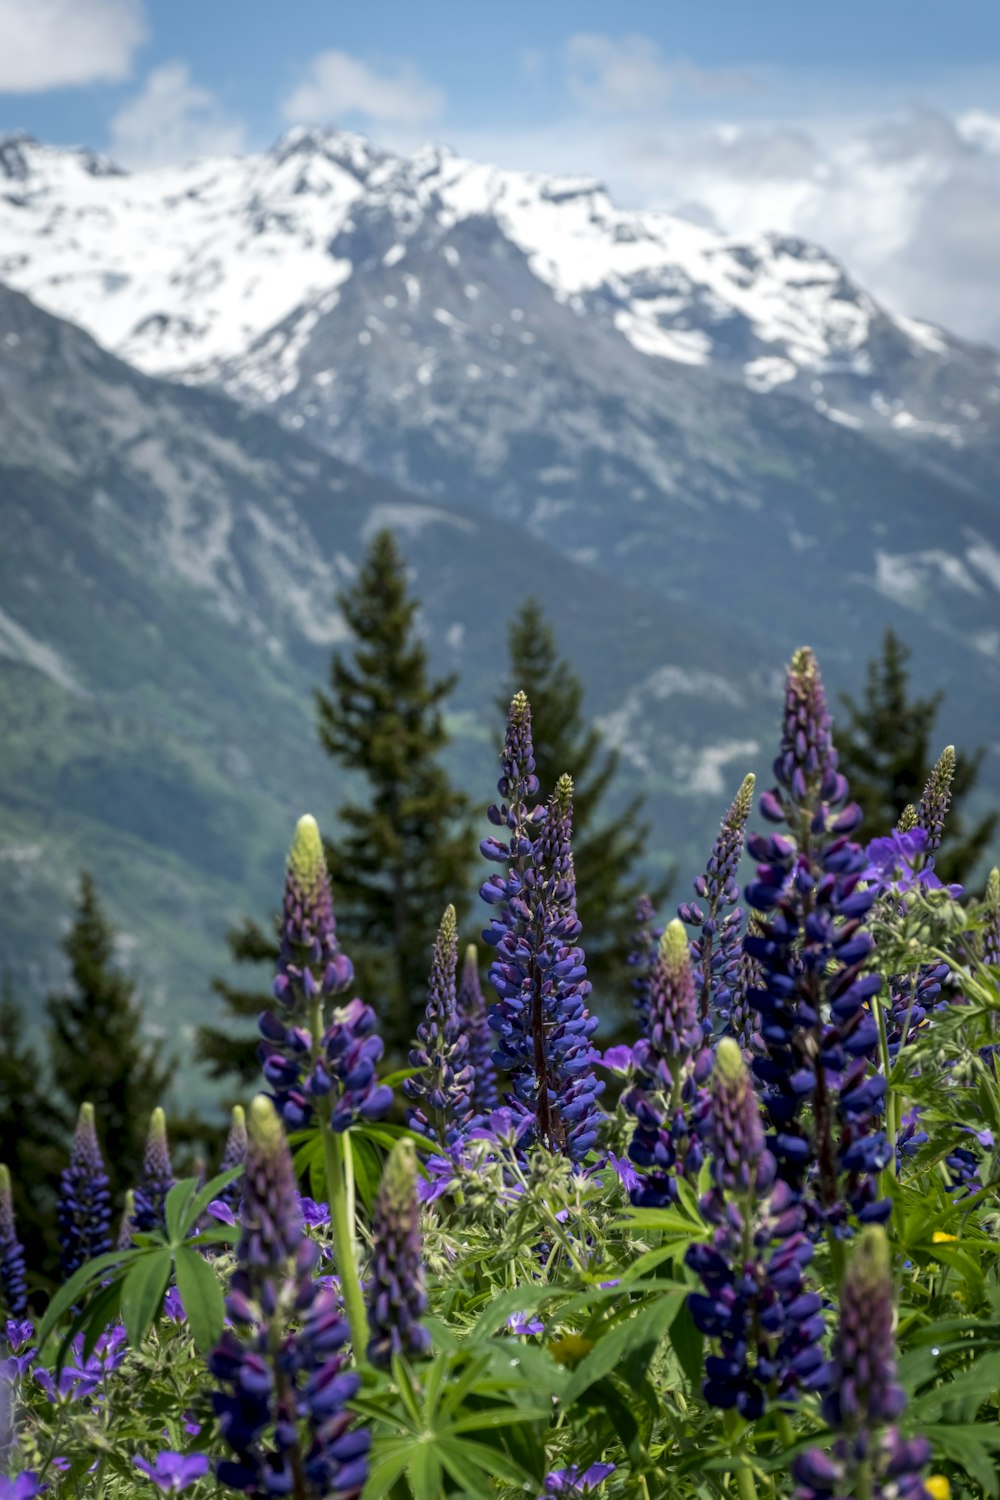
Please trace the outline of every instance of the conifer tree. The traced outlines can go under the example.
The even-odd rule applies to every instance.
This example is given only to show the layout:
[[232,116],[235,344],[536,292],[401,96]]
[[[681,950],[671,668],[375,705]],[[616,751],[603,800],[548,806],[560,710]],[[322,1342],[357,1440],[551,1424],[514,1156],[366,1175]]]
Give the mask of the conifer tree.
[[212,989],[223,1003],[225,1022],[219,1026],[202,1025],[198,1029],[198,1057],[213,1079],[220,1079],[232,1076],[242,1085],[257,1084],[260,1078],[258,1017],[273,1004],[269,983],[273,977],[279,954],[279,943],[275,931],[269,932],[252,918],[246,918],[225,935],[232,960],[239,964],[260,965],[260,987],[240,986],[221,978],[212,979]]
[[[619,762],[618,752],[605,746],[597,729],[585,721],[582,683],[568,660],[559,655],[554,631],[536,598],[526,598],[508,625],[509,677],[495,704],[505,718],[512,694],[523,690],[531,706],[535,760],[541,799],[548,799],[562,773],[572,775],[574,786],[574,858],[578,908],[597,1010],[603,1017],[617,1011],[619,1019],[630,1014],[631,1001],[624,975],[638,896],[649,889],[648,878],[641,873],[650,826],[642,820],[643,796],[632,796],[614,813],[607,807]],[[663,900],[671,882],[669,875],[651,893],[655,904]]]
[[418,602],[408,594],[404,560],[390,531],[376,533],[353,585],[337,598],[354,639],[353,651],[333,654],[329,690],[316,692],[321,744],[343,769],[363,778],[366,795],[342,802],[336,811],[341,831],[327,853],[339,932],[357,968],[361,989],[377,1008],[388,1051],[398,1060],[406,1055],[425,996],[427,966],[440,912],[449,903],[464,904],[474,851],[467,798],[453,786],[439,758],[448,741],[442,710],[455,678],[432,678],[426,648],[414,629]]
[[[836,736],[841,768],[849,781],[852,799],[859,803],[864,813],[864,834],[868,839],[891,831],[907,806],[918,804],[942,746],[932,740],[935,723],[944,695],[940,691],[925,697],[910,697],[908,662],[912,653],[891,628],[886,631],[880,656],[870,660],[861,702],[850,695],[840,694],[847,718],[838,721]],[[937,872],[944,881],[967,881],[990,840],[997,821],[997,813],[987,814],[966,831],[959,806],[975,785],[984,753],[981,748],[971,755],[958,752],[952,786],[952,803],[946,819],[943,844],[934,861]]]
[[141,1036],[142,1017],[134,979],[123,972],[114,961],[114,931],[102,911],[93,877],[83,872],[74,922],[62,945],[71,965],[71,989],[51,994],[46,1002],[49,1055],[56,1105],[63,1119],[68,1142],[81,1104],[88,1100],[94,1106],[99,1134],[115,1196],[134,1183],[142,1163],[145,1133],[151,1109],[161,1103],[171,1075],[170,1067]]
[[55,1190],[60,1170],[65,1164],[67,1141],[65,1125],[50,1100],[38,1052],[26,1037],[25,1007],[16,1001],[13,981],[5,975],[0,996],[0,1136],[3,1158],[11,1173],[13,1201],[19,1236],[24,1246],[29,1267],[45,1274],[55,1272],[59,1260],[55,1221]]

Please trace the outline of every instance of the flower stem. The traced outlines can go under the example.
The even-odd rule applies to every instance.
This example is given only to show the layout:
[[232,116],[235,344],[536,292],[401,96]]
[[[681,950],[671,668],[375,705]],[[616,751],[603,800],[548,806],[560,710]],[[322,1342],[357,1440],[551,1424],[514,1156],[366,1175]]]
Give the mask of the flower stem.
[[[756,1486],[752,1470],[747,1463],[742,1463],[733,1471],[740,1500],[758,1500]],[[747,1455],[742,1439],[736,1436],[740,1420],[734,1411],[726,1411],[724,1420],[725,1430],[733,1456],[739,1459],[745,1459]]]
[[353,1172],[349,1186],[343,1139],[326,1121],[321,1126],[333,1237],[342,1295],[350,1327],[356,1364],[364,1364],[368,1335],[368,1324],[355,1250],[353,1214],[349,1209],[349,1196],[353,1200]]

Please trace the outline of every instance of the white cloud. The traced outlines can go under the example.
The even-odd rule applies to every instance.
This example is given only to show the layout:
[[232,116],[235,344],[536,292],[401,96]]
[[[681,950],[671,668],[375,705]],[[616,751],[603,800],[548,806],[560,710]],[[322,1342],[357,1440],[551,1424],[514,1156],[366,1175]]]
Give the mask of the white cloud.
[[212,93],[193,82],[187,64],[172,61],[150,72],[142,91],[126,103],[111,122],[111,154],[118,160],[131,167],[152,167],[187,161],[201,156],[235,154],[245,146],[245,129],[242,122],[225,113]]
[[121,80],[129,75],[134,52],[147,36],[142,0],[0,0],[0,92],[31,93],[62,87]]
[[664,58],[659,45],[650,38],[634,33],[617,40],[601,33],[579,33],[570,37],[564,50],[569,94],[577,105],[585,110],[599,114],[632,117],[662,113],[675,94],[684,90],[704,94],[730,93],[755,86],[747,73],[735,70],[705,70],[683,60],[669,61]]
[[411,126],[421,125],[434,119],[442,112],[445,101],[443,92],[427,80],[413,64],[404,62],[379,72],[362,60],[342,51],[330,50],[313,57],[301,83],[283,103],[283,114],[294,123],[321,123],[351,115],[358,115],[369,121]]

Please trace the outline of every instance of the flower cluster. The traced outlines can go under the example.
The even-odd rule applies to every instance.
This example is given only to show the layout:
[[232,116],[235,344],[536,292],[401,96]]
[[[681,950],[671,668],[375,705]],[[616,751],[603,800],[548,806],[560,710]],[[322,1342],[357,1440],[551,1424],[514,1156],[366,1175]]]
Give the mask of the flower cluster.
[[807,1288],[804,1273],[812,1257],[812,1244],[804,1232],[805,1212],[785,1183],[776,1180],[774,1158],[766,1147],[758,1103],[738,1043],[727,1037],[720,1040],[711,1077],[707,1133],[711,1156],[712,1188],[702,1200],[702,1211],[714,1229],[710,1243],[692,1246],[685,1255],[688,1266],[699,1275],[705,1290],[688,1296],[695,1327],[717,1343],[717,1351],[706,1357],[703,1396],[714,1407],[737,1410],[746,1421],[761,1416],[769,1397],[781,1399],[821,1385],[826,1375],[821,1345],[824,1327],[821,1296]]
[[141,1180],[135,1191],[134,1206],[130,1222],[134,1231],[147,1232],[163,1228],[166,1196],[175,1183],[169,1149],[164,1112],[159,1106],[152,1113],[145,1149]]
[[657,947],[662,930],[655,927],[655,909],[650,896],[644,893],[639,896],[635,910],[635,929],[632,934],[632,948],[627,957],[627,963],[632,971],[631,986],[638,1029],[641,1036],[647,1034],[649,1011],[649,982]]
[[9,1168],[0,1163],[0,1313],[16,1318],[23,1314],[27,1305],[27,1288],[24,1250],[18,1238],[14,1214]]
[[917,826],[926,833],[926,853],[932,857],[940,847],[947,814],[952,798],[952,786],[956,768],[956,754],[954,746],[947,746],[941,754],[926,783],[917,812]]
[[374,1255],[367,1296],[370,1338],[367,1349],[368,1362],[377,1367],[388,1368],[393,1355],[403,1354],[414,1359],[428,1353],[431,1339],[419,1321],[427,1306],[416,1182],[416,1158],[412,1142],[404,1138],[397,1141],[386,1162],[375,1203],[373,1218]]
[[368,1431],[357,1427],[345,1405],[359,1390],[359,1375],[346,1369],[343,1348],[350,1336],[335,1293],[313,1278],[320,1256],[315,1242],[305,1236],[292,1161],[279,1119],[270,1100],[260,1095],[251,1103],[242,1202],[243,1227],[226,1310],[234,1331],[226,1331],[210,1358],[210,1369],[222,1388],[213,1398],[223,1438],[234,1456],[216,1463],[218,1482],[253,1495],[294,1493],[306,1500],[327,1496],[350,1500],[359,1495],[367,1478]]
[[327,1025],[325,1005],[352,984],[353,966],[337,944],[330,884],[322,842],[315,819],[308,815],[299,820],[287,864],[283,904],[280,954],[274,988],[277,1011],[265,1011],[259,1021],[262,1040],[259,1050],[264,1075],[274,1091],[275,1102],[287,1125],[297,1129],[309,1123],[320,1101],[327,1101],[332,1128],[340,1132],[359,1120],[377,1119],[391,1106],[391,1090],[379,1084],[375,1070],[383,1050],[372,1009],[357,998],[334,1010]]
[[423,1102],[406,1113],[409,1126],[442,1148],[456,1145],[471,1121],[474,1076],[468,1060],[469,1042],[459,1011],[456,990],[457,944],[457,921],[454,907],[449,905],[443,916],[435,943],[424,1016],[417,1029],[417,1044],[409,1053],[409,1063],[417,1072],[403,1082],[405,1096]]
[[861,882],[867,863],[865,851],[848,837],[862,819],[858,806],[847,802],[848,784],[839,770],[819,669],[808,647],[794,654],[788,673],[781,750],[774,766],[777,786],[762,796],[759,809],[771,822],[787,824],[790,834],[752,835],[746,845],[759,864],[745,896],[765,918],[762,932],[745,939],[745,950],[761,964],[762,984],[749,998],[761,1016],[760,1032],[767,1054],[752,1061],[772,1131],[769,1142],[781,1178],[794,1190],[806,1192],[815,1223],[843,1234],[851,1212],[863,1221],[883,1220],[890,1212],[890,1202],[878,1199],[877,1176],[892,1154],[880,1121],[886,1080],[873,1066],[879,1033],[868,1003],[882,986],[880,975],[863,972],[873,944],[863,922],[877,895]]
[[861,1233],[848,1265],[841,1292],[839,1325],[834,1344],[828,1392],[823,1401],[823,1417],[837,1434],[831,1455],[814,1446],[793,1460],[793,1474],[800,1487],[800,1500],[830,1500],[848,1494],[866,1495],[875,1500],[929,1500],[921,1473],[930,1456],[930,1444],[922,1437],[904,1439],[895,1425],[905,1406],[905,1395],[896,1378],[893,1298],[888,1244],[883,1229],[871,1225]]
[[473,1111],[476,1116],[486,1116],[499,1105],[496,1069],[492,1057],[494,1040],[489,1026],[485,1001],[481,989],[476,944],[469,944],[466,949],[460,979],[457,1000],[461,1027],[468,1040],[468,1061],[473,1073]]
[[590,1041],[597,1022],[584,1004],[590,991],[577,916],[572,855],[572,780],[563,775],[546,807],[528,805],[538,792],[532,744],[530,706],[521,692],[511,701],[498,790],[503,801],[487,810],[491,823],[508,831],[507,841],[489,837],[480,846],[486,857],[508,868],[484,881],[480,894],[497,912],[482,937],[498,951],[488,975],[499,997],[489,1019],[499,1041],[493,1060],[511,1074],[513,1089],[506,1103],[531,1126],[522,1137],[525,1148],[534,1140],[579,1162],[597,1141],[601,1115],[596,1101],[604,1086],[593,1071],[600,1058]]
[[699,1014],[704,1027],[710,1032],[729,1016],[738,979],[743,913],[737,904],[739,896],[736,875],[743,848],[744,832],[752,804],[755,776],[749,773],[744,779],[724,818],[710,855],[705,873],[694,881],[695,896],[706,903],[707,911],[695,902],[681,903],[677,915],[686,924],[701,929],[691,945],[695,982],[699,997]]
[[676,1173],[696,1173],[703,1158],[698,1126],[699,1108],[698,1090],[711,1067],[711,1057],[699,1018],[698,1001],[688,942],[682,923],[676,919],[667,926],[661,938],[650,976],[648,1035],[636,1042],[633,1052],[636,1079],[623,1102],[637,1120],[628,1153],[631,1161],[643,1170],[638,1185],[631,1190],[632,1202],[645,1207],[662,1207],[676,1198]]
[[110,1187],[97,1137],[93,1105],[85,1102],[80,1110],[73,1142],[70,1165],[62,1172],[57,1211],[57,1218],[62,1276],[65,1281],[85,1262],[112,1248]]

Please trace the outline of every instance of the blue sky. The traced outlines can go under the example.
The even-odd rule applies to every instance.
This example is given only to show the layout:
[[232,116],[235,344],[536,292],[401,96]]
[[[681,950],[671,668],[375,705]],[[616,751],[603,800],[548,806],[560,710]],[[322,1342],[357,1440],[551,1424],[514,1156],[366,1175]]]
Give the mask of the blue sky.
[[1000,0],[634,0],[511,0],[499,6],[460,0],[368,0],[368,4],[288,0],[0,0],[0,132],[22,128],[49,142],[96,146],[135,170],[202,155],[265,149],[293,123],[346,124],[401,152],[433,139],[504,167],[595,174],[627,205],[666,208],[740,234],[771,228],[820,240],[875,290],[914,314],[935,318],[972,337],[1000,338]]

